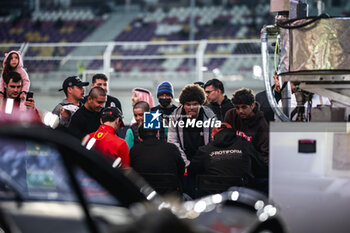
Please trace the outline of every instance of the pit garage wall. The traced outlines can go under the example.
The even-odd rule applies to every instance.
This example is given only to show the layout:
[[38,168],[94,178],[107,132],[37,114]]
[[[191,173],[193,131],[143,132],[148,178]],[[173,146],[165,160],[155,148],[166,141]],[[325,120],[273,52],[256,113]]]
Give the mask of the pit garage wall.
[[[280,207],[280,213],[290,233],[317,232],[349,232],[350,226],[349,215],[350,217],[350,154],[350,124],[344,123],[291,123],[272,122],[270,126],[270,170],[269,193],[270,200]],[[301,142],[309,142],[316,141],[316,152],[312,153],[306,153],[298,152],[298,144],[299,140],[305,140]]]

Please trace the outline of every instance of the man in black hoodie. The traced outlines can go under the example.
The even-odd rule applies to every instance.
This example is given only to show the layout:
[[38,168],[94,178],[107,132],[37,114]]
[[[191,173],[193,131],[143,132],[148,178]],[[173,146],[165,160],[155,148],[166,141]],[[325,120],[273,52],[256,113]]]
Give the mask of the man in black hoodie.
[[[134,168],[134,170],[140,173],[146,173],[159,174],[170,173],[176,176],[179,180],[183,177],[185,169],[185,164],[181,156],[179,149],[173,144],[164,141],[159,139],[159,130],[155,129],[144,129],[142,123],[139,128],[139,135],[142,141],[141,143],[136,144],[131,148],[130,155],[130,166]],[[171,191],[175,191],[176,187],[172,190],[160,190],[164,192]],[[152,184],[152,180],[148,181]],[[165,180],[160,180],[161,183]]]
[[223,84],[220,80],[216,79],[211,79],[206,82],[204,86],[205,91],[207,99],[209,102],[208,107],[212,109],[216,116],[220,121],[223,121],[225,116],[226,112],[234,107],[230,100],[228,99],[226,95],[224,95],[224,88]]
[[268,162],[269,150],[269,127],[267,121],[265,120],[263,112],[259,108],[259,104],[255,102],[255,98],[253,93],[251,89],[243,88],[238,90],[233,94],[233,98],[231,100],[235,108],[227,112],[224,121],[230,124],[235,131],[237,136],[239,136],[252,143],[255,148],[263,157],[266,163]]
[[[252,144],[244,139],[235,135],[235,132],[228,123],[223,123],[220,128],[214,128],[213,132],[214,140],[207,145],[200,147],[197,153],[192,159],[192,161],[189,167],[189,173],[223,177],[237,177],[241,178],[245,186],[253,187],[255,182],[255,178],[268,178],[268,169],[266,164],[260,154],[257,152]],[[222,182],[222,180],[217,180],[214,182]]]

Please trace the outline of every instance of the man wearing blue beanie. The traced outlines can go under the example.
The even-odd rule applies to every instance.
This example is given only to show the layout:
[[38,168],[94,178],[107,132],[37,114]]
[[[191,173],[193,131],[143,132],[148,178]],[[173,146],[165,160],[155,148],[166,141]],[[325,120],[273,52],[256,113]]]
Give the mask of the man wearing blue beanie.
[[174,96],[174,92],[172,84],[169,82],[165,81],[160,84],[159,85],[157,89],[157,96],[159,103],[160,104],[156,106],[151,109],[151,111],[155,111],[159,110],[160,113],[162,113],[162,117],[168,121],[171,114],[171,113],[178,107],[171,103]]

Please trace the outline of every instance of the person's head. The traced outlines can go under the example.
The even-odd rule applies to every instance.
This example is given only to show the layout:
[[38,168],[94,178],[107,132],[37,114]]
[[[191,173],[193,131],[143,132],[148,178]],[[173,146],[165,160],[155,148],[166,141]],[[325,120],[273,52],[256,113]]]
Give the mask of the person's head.
[[97,87],[101,87],[102,88],[107,92],[108,88],[108,84],[107,83],[108,79],[107,76],[101,73],[97,73],[99,74],[95,74],[92,78],[92,81],[91,88]]
[[21,63],[20,52],[18,51],[10,51],[9,53],[5,53],[5,58],[3,64],[4,72],[6,73],[12,71],[14,71],[17,67],[22,66],[24,66]]
[[112,126],[115,130],[116,129],[124,127],[123,119],[123,115],[121,111],[118,107],[108,107],[104,109],[103,109],[100,120],[101,120],[101,124],[104,124]]
[[224,98],[224,88],[223,84],[220,80],[216,79],[210,79],[212,80],[208,80],[205,84],[204,87],[206,95],[207,98],[209,102],[218,102],[222,99]]
[[242,120],[243,119],[248,119],[254,116],[255,98],[254,94],[252,90],[247,88],[241,88],[243,89],[238,89],[233,95],[233,99],[232,97],[231,101],[235,108],[236,112]]
[[157,138],[159,134],[159,130],[157,129],[146,129],[142,126],[144,125],[143,124],[139,125],[138,130],[139,133],[139,137],[143,140],[150,138]]
[[225,122],[222,122],[220,127],[214,127],[212,131],[212,137],[214,138],[216,134],[223,130],[224,129],[231,128],[233,127],[229,124]]
[[21,75],[17,72],[10,72],[6,74],[5,74],[3,78],[4,83],[4,87],[6,90],[6,97],[9,98],[18,98],[22,91],[22,87],[23,87],[22,83],[22,79]]
[[169,106],[171,107],[171,101],[174,96],[174,92],[173,87],[171,83],[166,81],[159,84],[159,85],[157,89],[157,97],[159,102],[161,106],[165,108]]
[[150,111],[150,107],[148,103],[144,101],[140,101],[136,103],[135,104],[133,107],[133,111],[134,117],[139,126],[141,123],[142,125],[143,119],[143,113],[149,111]]
[[89,83],[87,82],[82,82],[80,78],[77,76],[70,76],[65,79],[62,85],[62,88],[58,91],[62,91],[63,90],[67,98],[77,100],[79,101],[83,99],[84,97],[84,93],[85,91],[84,86],[88,86]]
[[90,90],[87,101],[84,106],[90,111],[96,112],[100,112],[102,108],[103,108],[106,101],[106,93],[104,89],[100,87],[95,87]]
[[150,108],[154,107],[154,101],[152,95],[152,94],[149,90],[142,88],[134,88],[132,91],[133,94],[131,99],[132,101],[132,103],[133,107],[135,103],[140,101],[144,101],[148,103],[150,106]]
[[180,94],[179,99],[180,102],[184,107],[186,114],[190,116],[190,118],[197,118],[199,113],[200,108],[204,103],[206,99],[204,90],[198,85],[196,84],[187,84],[182,90]]

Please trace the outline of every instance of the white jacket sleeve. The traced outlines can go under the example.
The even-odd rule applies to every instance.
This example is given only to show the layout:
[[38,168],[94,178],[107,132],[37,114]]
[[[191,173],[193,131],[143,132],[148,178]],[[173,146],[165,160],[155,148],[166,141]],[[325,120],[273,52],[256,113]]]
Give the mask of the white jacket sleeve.
[[180,131],[179,132],[180,135],[178,135],[178,130],[177,132],[175,124],[176,121],[174,116],[171,116],[169,119],[168,137],[168,142],[173,144],[177,146],[185,163],[185,166],[188,167],[190,163],[190,161],[188,160],[186,155],[182,147],[181,148],[181,143],[179,140],[179,138],[183,137],[183,135],[180,134]]

